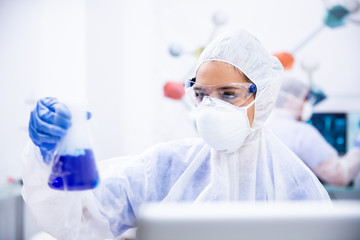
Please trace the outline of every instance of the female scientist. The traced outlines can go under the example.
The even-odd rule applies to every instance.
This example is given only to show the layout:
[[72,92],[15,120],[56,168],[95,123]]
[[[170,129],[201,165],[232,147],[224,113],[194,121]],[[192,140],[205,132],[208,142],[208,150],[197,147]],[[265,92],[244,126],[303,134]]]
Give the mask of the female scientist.
[[300,159],[264,126],[277,97],[282,69],[280,62],[263,48],[259,41],[247,32],[242,30],[236,30],[223,35],[209,44],[201,55],[193,78],[186,83],[187,91],[192,95],[196,109],[196,123],[201,138],[181,140],[157,145],[126,162],[116,159],[100,162],[99,169],[101,180],[100,185],[92,191],[76,192],[53,191],[46,185],[50,166],[43,162],[43,157],[52,153],[52,149],[65,133],[70,121],[65,106],[55,99],[48,98],[40,100],[36,108],[32,111],[29,130],[32,141],[26,149],[23,166],[23,197],[42,228],[59,239],[97,239],[120,236],[125,230],[136,226],[136,218],[139,207],[145,202],[185,201],[190,202],[235,201],[315,200],[329,201],[328,194],[315,176]]

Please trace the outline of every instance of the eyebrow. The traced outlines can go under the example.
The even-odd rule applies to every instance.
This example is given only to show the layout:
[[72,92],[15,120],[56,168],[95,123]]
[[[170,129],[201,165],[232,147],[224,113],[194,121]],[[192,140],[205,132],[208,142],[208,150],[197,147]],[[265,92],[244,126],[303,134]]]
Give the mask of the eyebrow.
[[205,88],[198,87],[194,87],[194,90],[205,91],[206,91]]
[[[224,90],[222,91],[227,90],[233,90],[235,89],[236,91],[237,87],[229,86],[225,86],[223,87],[218,88],[215,90]],[[206,88],[203,88],[198,86],[193,88],[193,89],[197,91],[206,91]]]
[[227,90],[238,89],[236,87],[230,86],[224,86],[226,87],[221,87],[216,90],[220,90],[218,89],[222,90]]

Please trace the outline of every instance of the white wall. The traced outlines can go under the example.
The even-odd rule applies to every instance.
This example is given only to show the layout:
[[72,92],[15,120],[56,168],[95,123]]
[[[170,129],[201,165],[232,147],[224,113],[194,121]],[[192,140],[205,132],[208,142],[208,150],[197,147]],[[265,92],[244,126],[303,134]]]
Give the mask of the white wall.
[[27,128],[30,112],[34,106],[36,99],[46,96],[62,97],[72,95],[85,95],[85,15],[85,0],[81,1],[30,1],[22,0],[16,1],[0,0],[0,110],[2,114],[0,125],[0,144],[1,148],[0,159],[0,187],[4,182],[7,176],[20,177],[20,157],[28,137]]
[[[85,65],[86,61],[85,48],[85,1],[50,1],[38,0],[34,1],[22,0],[13,1],[9,0],[0,0],[0,111],[1,115],[0,126],[0,205],[2,218],[0,222],[0,239],[30,239],[39,229],[24,205],[22,225],[20,218],[16,219],[20,206],[15,204],[20,200],[22,204],[20,193],[17,189],[10,189],[10,185],[5,184],[7,177],[20,178],[20,163],[22,151],[28,138],[27,128],[31,109],[33,108],[38,98],[46,96],[52,96],[61,97],[79,95],[85,96]],[[22,226],[23,232],[18,231]]]
[[26,141],[27,131],[26,122],[28,121],[30,108],[26,103],[30,101],[35,94],[35,89],[34,85],[38,85],[38,82],[41,77],[41,57],[39,54],[41,37],[38,25],[42,23],[38,16],[35,10],[39,5],[37,1],[32,4],[26,1],[6,1],[2,0],[0,3],[0,110],[1,114],[0,127],[0,186],[3,185],[7,177],[19,177],[20,155]]
[[157,86],[154,82],[154,64],[157,60],[154,45],[153,5],[151,1],[101,1],[89,0],[87,4],[87,69],[88,93],[90,105],[90,109],[93,114],[94,130],[94,143],[98,158],[102,159],[116,156],[120,154],[132,154],[137,153],[153,143],[152,121],[153,111],[153,100],[158,91]]
[[[20,154],[28,136],[26,130],[30,110],[35,99],[45,96],[73,95],[75,91],[87,96],[93,113],[95,147],[99,160],[119,155],[140,153],[146,148],[158,142],[196,134],[183,103],[162,97],[162,86],[169,80],[184,81],[194,63],[194,58],[189,55],[174,58],[169,55],[168,48],[170,44],[178,43],[188,50],[193,50],[205,44],[213,28],[211,20],[213,13],[220,10],[228,17],[228,22],[219,32],[238,27],[247,29],[259,38],[270,52],[290,51],[322,23],[324,8],[322,1],[304,0],[263,0],[243,1],[225,0],[221,1],[189,0],[178,1],[172,0],[105,1],[93,0],[60,1],[40,0],[27,1],[23,0],[15,1],[0,0],[0,111],[2,115],[0,122],[0,142],[1,146],[0,161],[0,181],[9,175],[19,175]],[[314,74],[314,79],[332,99],[336,97],[342,101],[341,106],[336,99],[329,107],[356,105],[360,96],[360,73],[358,66],[360,55],[360,26],[349,24],[338,29],[325,29],[312,41],[297,53],[294,71],[298,76],[306,77],[299,65],[303,58],[310,56],[319,59],[319,68]]]

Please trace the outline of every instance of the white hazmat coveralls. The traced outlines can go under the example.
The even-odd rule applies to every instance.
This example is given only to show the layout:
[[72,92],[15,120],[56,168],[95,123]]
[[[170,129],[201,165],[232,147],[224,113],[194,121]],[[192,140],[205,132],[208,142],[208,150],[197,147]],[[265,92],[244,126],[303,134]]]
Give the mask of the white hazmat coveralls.
[[288,148],[263,125],[269,115],[275,102],[280,83],[282,68],[280,62],[263,48],[259,41],[247,32],[242,30],[236,30],[220,36],[207,46],[200,57],[198,66],[207,61],[224,61],[238,68],[257,86],[255,113],[252,130],[241,147],[233,153],[220,152],[210,148],[201,138],[188,139],[159,144],[149,149],[139,156],[129,158],[125,161],[119,158],[99,162],[99,169],[101,181],[98,187],[92,191],[76,192],[54,191],[47,186],[50,167],[43,162],[38,148],[30,142],[23,157],[23,197],[41,227],[58,239],[101,239],[118,236],[128,229],[136,226],[136,218],[139,207],[146,202],[184,201],[190,202],[245,201],[308,200],[329,201],[329,196],[318,180],[308,167]]
[[290,115],[283,111],[275,109],[272,114],[273,114],[269,120],[268,126],[274,133],[278,137],[311,169],[315,169],[322,162],[327,159],[337,156],[336,150],[329,144],[315,127],[304,122],[299,121],[295,119]]

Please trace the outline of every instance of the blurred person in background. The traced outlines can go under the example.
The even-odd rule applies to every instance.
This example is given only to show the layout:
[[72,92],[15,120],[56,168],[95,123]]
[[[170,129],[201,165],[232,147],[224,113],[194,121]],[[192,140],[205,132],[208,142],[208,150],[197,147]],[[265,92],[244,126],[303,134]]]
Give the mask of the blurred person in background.
[[346,155],[340,157],[337,152],[326,140],[315,127],[305,122],[311,118],[313,111],[313,105],[312,100],[309,96],[310,89],[308,85],[294,77],[286,76],[283,80],[277,101],[273,112],[267,123],[269,128],[312,170],[319,179],[326,183],[338,186],[346,186],[353,180],[360,170],[360,141],[355,141],[355,148],[351,149]]

